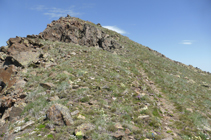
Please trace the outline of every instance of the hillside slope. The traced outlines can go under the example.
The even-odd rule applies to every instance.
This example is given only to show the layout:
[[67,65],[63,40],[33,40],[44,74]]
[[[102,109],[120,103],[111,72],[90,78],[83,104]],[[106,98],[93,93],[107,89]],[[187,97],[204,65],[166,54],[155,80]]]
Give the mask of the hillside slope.
[[99,24],[96,25],[90,22],[67,16],[51,23],[47,25],[46,29],[38,35],[29,35],[25,38],[19,37],[8,39],[8,46],[0,47],[0,92],[0,139],[67,139],[88,139],[99,140],[120,139],[124,140],[149,139],[164,139],[168,140],[175,139],[209,139],[211,136],[211,74],[190,66],[171,60],[163,55],[142,45],[132,41],[128,38],[117,33],[104,28]]

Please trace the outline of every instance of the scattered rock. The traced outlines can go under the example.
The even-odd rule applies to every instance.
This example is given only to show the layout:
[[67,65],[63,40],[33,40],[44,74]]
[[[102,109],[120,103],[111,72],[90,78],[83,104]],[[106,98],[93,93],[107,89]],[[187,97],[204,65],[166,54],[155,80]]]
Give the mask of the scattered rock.
[[148,106],[146,104],[145,107],[141,108],[140,111],[147,110],[148,108]]
[[15,85],[17,89],[18,88],[23,88],[25,86],[26,82],[27,81],[21,79],[17,81]]
[[26,124],[22,126],[19,126],[14,128],[14,132],[16,133],[20,131],[22,131],[28,127],[34,124],[36,122],[32,121],[28,121],[27,123],[26,121]]
[[204,82],[201,86],[208,88],[211,87],[209,84],[205,83]]
[[52,88],[56,86],[52,83],[40,83],[40,87],[41,85],[42,87],[50,90]]
[[80,113],[77,118],[81,119],[85,119],[85,116],[82,116]]
[[50,97],[46,100],[48,101],[51,102],[49,101],[54,101],[59,100],[59,97],[57,96],[52,96],[54,97]]
[[124,135],[125,137],[125,132],[123,131],[117,130],[119,131],[115,131],[117,132],[110,134],[116,139],[121,140]]
[[47,118],[55,123],[55,124],[60,125],[66,125],[68,126],[73,124],[73,121],[70,115],[69,110],[67,107],[60,104],[55,104],[49,108],[46,115],[47,115]]
[[94,129],[94,125],[89,123],[85,123],[83,124],[82,124],[75,129],[75,134],[78,135],[85,136],[87,131],[93,130]]
[[46,124],[45,128],[52,130],[54,130],[54,127],[56,127],[52,124]]
[[180,75],[174,75],[178,78],[180,78]]
[[189,108],[186,108],[186,110],[191,112],[192,113],[193,113],[193,109]]
[[97,101],[96,100],[92,100],[87,104],[92,105],[98,104],[97,103]]
[[74,112],[71,112],[72,117],[73,116],[79,114],[79,110],[75,110]]
[[132,132],[127,128],[125,130],[125,134],[128,135]]
[[207,131],[211,132],[211,128],[207,126],[203,126],[203,128]]
[[75,89],[79,88],[79,85],[73,85],[72,88]]
[[122,130],[124,129],[120,123],[117,123],[113,126],[115,126],[115,128]]
[[149,117],[149,115],[141,115],[137,117],[140,119],[150,118]]
[[113,98],[111,99],[115,101],[117,98],[115,97],[111,97]]
[[193,79],[189,79],[188,82],[189,83],[193,84],[196,83]]

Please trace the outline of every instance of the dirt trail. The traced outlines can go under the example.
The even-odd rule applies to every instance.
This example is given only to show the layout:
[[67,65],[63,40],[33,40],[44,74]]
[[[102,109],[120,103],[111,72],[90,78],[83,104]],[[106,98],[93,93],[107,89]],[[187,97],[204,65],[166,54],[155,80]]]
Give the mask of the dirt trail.
[[160,89],[156,87],[156,86],[153,81],[149,80],[148,76],[147,75],[144,71],[142,68],[140,71],[140,73],[143,77],[143,81],[152,89],[157,96],[160,95],[163,97],[161,98],[157,97],[158,99],[157,104],[162,113],[163,118],[162,121],[162,132],[165,137],[163,140],[172,140],[177,137],[178,140],[178,134],[177,136],[178,130],[176,129],[171,127],[175,121],[179,120],[179,118],[178,114],[174,112],[175,108],[172,102],[168,101],[164,93],[162,93]]

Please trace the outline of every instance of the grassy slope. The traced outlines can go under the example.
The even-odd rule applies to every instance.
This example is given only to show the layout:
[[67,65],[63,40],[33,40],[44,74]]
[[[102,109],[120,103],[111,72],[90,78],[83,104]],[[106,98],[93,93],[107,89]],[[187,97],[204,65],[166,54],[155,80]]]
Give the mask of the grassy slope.
[[[93,139],[112,139],[110,134],[118,129],[114,127],[116,122],[121,123],[124,129],[128,128],[133,136],[138,139],[151,138],[161,139],[165,135],[162,135],[162,115],[156,104],[156,100],[165,96],[160,95],[151,97],[147,94],[140,98],[135,90],[139,90],[140,93],[151,93],[156,95],[151,88],[145,84],[140,73],[140,69],[144,69],[150,79],[160,88],[167,99],[175,105],[177,109],[175,113],[179,114],[180,120],[174,122],[172,126],[180,132],[180,138],[187,139],[195,136],[199,136],[204,139],[211,134],[209,131],[205,130],[204,126],[210,128],[210,111],[211,103],[209,94],[211,93],[211,89],[200,85],[207,83],[210,84],[211,79],[211,75],[203,74],[198,73],[189,68],[175,63],[163,57],[156,55],[156,53],[141,45],[132,41],[127,38],[116,33],[102,28],[106,32],[117,39],[124,46],[124,50],[117,50],[115,54],[99,49],[80,46],[69,43],[53,42],[45,41],[43,44],[53,46],[48,52],[48,59],[53,58],[58,65],[47,69],[42,67],[36,68],[28,68],[28,72],[23,74],[29,81],[25,89],[29,94],[27,98],[34,101],[25,107],[23,114],[26,120],[36,120],[36,125],[32,127],[37,132],[31,135],[27,134],[22,134],[26,139],[33,136],[37,139],[43,139],[37,134],[50,134],[49,130],[41,127],[53,122],[37,119],[44,115],[47,109],[56,102],[58,102],[68,107],[72,111],[79,110],[81,115],[86,116],[85,120],[73,116],[75,124],[70,127],[57,127],[55,138],[65,136],[68,131],[72,132],[77,126],[85,122],[92,122],[96,128],[88,133]],[[50,82],[56,85],[50,94],[45,95],[39,94],[46,90],[38,85],[43,82]],[[56,95],[60,97],[60,101],[47,102],[45,98]],[[141,115],[149,115],[150,117],[146,119],[141,119],[137,117]],[[69,85],[79,85],[80,88],[72,89]],[[73,52],[77,53],[69,58],[65,56]],[[145,105],[149,105],[147,110],[141,110]],[[92,106],[87,104],[92,101],[96,101]],[[29,73],[36,70],[36,76]],[[70,75],[63,73],[63,71],[68,71]],[[10,130],[14,128],[14,124],[11,124]],[[73,105],[68,104],[68,101],[72,101]],[[187,110],[187,108],[193,110],[193,112]],[[134,129],[134,126],[138,127],[138,130]],[[153,136],[154,131],[158,134]],[[52,137],[48,135],[49,139]]]

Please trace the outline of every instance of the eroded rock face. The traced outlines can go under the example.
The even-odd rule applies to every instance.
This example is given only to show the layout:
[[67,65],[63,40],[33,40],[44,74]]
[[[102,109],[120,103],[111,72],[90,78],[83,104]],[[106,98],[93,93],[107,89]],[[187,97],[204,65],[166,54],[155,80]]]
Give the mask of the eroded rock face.
[[70,42],[84,46],[93,47],[99,47],[103,49],[108,51],[112,51],[112,49],[119,49],[123,47],[115,40],[101,30],[97,27],[93,25],[88,24],[83,21],[79,22],[76,18],[67,17],[65,18],[60,18],[59,20],[55,21],[54,21],[50,24],[47,27],[43,32],[39,34],[40,38],[43,38],[49,40],[56,41],[60,41],[69,43]]
[[72,119],[68,108],[67,107],[60,104],[55,104],[49,108],[46,115],[47,115],[47,118],[55,123],[55,124],[60,125],[65,125],[69,126],[73,124],[73,120]]

